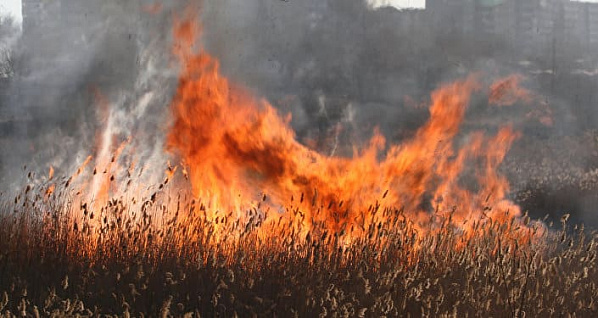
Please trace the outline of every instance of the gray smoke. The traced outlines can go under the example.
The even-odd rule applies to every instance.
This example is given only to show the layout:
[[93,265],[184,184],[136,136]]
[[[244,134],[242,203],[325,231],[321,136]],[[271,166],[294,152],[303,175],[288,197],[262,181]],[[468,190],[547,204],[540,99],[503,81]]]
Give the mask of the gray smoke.
[[[443,83],[478,73],[485,83],[518,72],[527,78],[523,85],[535,94],[533,105],[520,104],[507,108],[489,107],[483,97],[475,98],[467,115],[466,131],[483,130],[493,133],[500,125],[511,122],[524,134],[509,155],[504,168],[514,186],[515,198],[536,215],[572,213],[581,221],[595,222],[593,207],[598,160],[596,133],[592,131],[598,121],[595,110],[597,76],[579,58],[588,52],[569,44],[566,50],[558,46],[537,56],[521,50],[517,35],[498,36],[453,32],[454,21],[436,20],[429,11],[400,11],[392,7],[373,9],[365,0],[205,0],[201,16],[205,28],[202,42],[208,51],[218,58],[226,75],[268,100],[283,113],[293,113],[292,124],[300,141],[328,154],[350,156],[352,147],[366,142],[377,126],[391,142],[399,142],[410,137],[426,120],[430,92]],[[1,150],[2,188],[18,185],[24,163],[43,172],[50,164],[66,175],[89,155],[105,120],[98,109],[98,93],[112,105],[117,143],[135,135],[131,142],[141,160],[161,165],[167,160],[162,151],[162,140],[168,125],[168,106],[176,84],[177,70],[170,51],[172,18],[185,7],[178,1],[161,1],[159,8],[151,1],[124,1],[63,0],[51,2],[39,1],[37,10],[27,10],[21,38],[13,49],[15,74],[8,85],[1,86]],[[564,188],[568,194],[550,203],[551,193],[563,193]],[[538,119],[549,115],[554,120],[551,126]]]
[[23,184],[22,177],[30,170],[45,174],[51,165],[58,174],[68,176],[89,156],[96,152],[102,131],[109,125],[115,140],[109,140],[111,149],[133,137],[129,144],[136,152],[136,159],[148,164],[154,161],[164,161],[161,150],[161,139],[167,123],[163,122],[176,80],[176,68],[169,66],[172,61],[169,53],[172,10],[181,10],[173,5],[163,4],[161,14],[152,14],[148,8],[150,1],[89,1],[25,1],[23,30],[19,40],[12,48],[15,74],[5,86],[2,96],[2,139],[1,150],[2,188],[7,191]]
[[514,198],[535,217],[542,217],[547,213],[557,217],[564,213],[572,213],[574,220],[596,224],[595,210],[598,161],[595,126],[597,113],[593,109],[598,78],[590,49],[565,37],[559,30],[557,18],[552,21],[557,27],[548,35],[547,50],[537,52],[524,49],[527,34],[491,34],[469,30],[464,32],[453,29],[460,18],[447,13],[438,19],[442,11],[399,10],[388,7],[374,10],[361,0],[248,1],[230,0],[210,3],[204,14],[207,47],[222,61],[224,71],[231,77],[265,96],[283,112],[293,112],[293,124],[299,138],[307,144],[314,144],[320,151],[344,155],[350,154],[351,144],[366,141],[376,125],[394,143],[410,137],[427,119],[427,104],[430,92],[443,83],[478,73],[486,83],[511,74],[522,74],[526,80],[521,84],[534,94],[533,101],[506,108],[489,107],[484,98],[475,99],[468,112],[465,131],[482,130],[491,133],[501,125],[511,123],[524,134],[511,152],[503,168],[513,185]]

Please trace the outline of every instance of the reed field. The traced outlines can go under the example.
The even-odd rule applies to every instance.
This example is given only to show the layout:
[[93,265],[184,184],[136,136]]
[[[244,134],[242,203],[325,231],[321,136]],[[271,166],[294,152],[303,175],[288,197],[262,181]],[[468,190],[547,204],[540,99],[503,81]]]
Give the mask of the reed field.
[[378,317],[383,316],[486,317],[587,317],[595,314],[597,308],[596,233],[567,225],[567,216],[551,227],[545,222],[531,221],[525,216],[509,223],[485,219],[472,226],[473,232],[465,232],[448,217],[431,217],[428,226],[414,224],[399,210],[372,208],[373,214],[384,216],[361,231],[359,236],[351,237],[354,229],[330,230],[325,224],[293,221],[272,225],[262,224],[262,213],[250,212],[251,218],[242,222],[226,214],[211,220],[201,203],[180,196],[172,198],[164,191],[153,195],[133,208],[128,200],[114,199],[95,211],[59,193],[48,194],[45,186],[27,186],[20,195],[9,200],[3,196],[0,224],[0,313],[8,317],[78,316],[243,317]]

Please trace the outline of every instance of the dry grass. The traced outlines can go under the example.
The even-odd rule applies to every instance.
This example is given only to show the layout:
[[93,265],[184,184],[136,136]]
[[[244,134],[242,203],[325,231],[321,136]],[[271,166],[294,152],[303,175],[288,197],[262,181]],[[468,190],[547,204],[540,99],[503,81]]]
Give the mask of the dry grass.
[[[565,217],[560,228],[546,232],[535,240],[520,240],[515,232],[534,231],[536,225],[520,228],[487,220],[478,224],[478,234],[469,240],[447,220],[436,222],[438,228],[425,236],[418,232],[401,213],[391,210],[377,212],[391,216],[387,221],[370,226],[363,237],[346,245],[346,234],[330,232],[318,224],[311,224],[309,233],[283,228],[277,235],[259,238],[260,221],[258,215],[243,226],[224,215],[217,221],[208,220],[199,203],[178,198],[174,210],[159,203],[168,199],[165,192],[152,196],[136,209],[126,200],[113,200],[99,211],[91,212],[86,205],[74,205],[70,196],[56,193],[48,197],[43,186],[27,188],[16,198],[2,200],[0,215],[0,313],[9,316],[94,316],[100,314],[127,317],[131,316],[310,317],[449,316],[453,317],[482,316],[503,317],[592,316],[596,314],[598,297],[596,261],[597,246],[595,233],[586,234],[583,228],[567,229]],[[74,224],[68,217],[74,210],[82,213]]]

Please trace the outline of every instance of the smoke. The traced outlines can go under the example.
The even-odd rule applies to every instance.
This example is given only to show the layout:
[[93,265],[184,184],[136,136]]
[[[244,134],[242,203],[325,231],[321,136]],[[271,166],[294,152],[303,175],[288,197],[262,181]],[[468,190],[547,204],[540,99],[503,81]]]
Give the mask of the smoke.
[[88,156],[100,153],[103,146],[110,153],[122,142],[131,139],[130,148],[135,150],[135,158],[147,164],[161,163],[165,160],[161,154],[161,139],[167,123],[163,122],[175,82],[176,68],[171,67],[169,31],[173,10],[179,10],[173,5],[163,5],[160,11],[152,12],[147,1],[86,1],[29,2],[29,7],[23,8],[26,14],[23,24],[23,32],[17,44],[12,47],[15,75],[11,77],[2,94],[3,131],[1,148],[2,189],[6,191],[23,184],[24,171],[45,171],[54,166],[58,175],[69,176]]
[[[592,174],[598,167],[598,154],[582,146],[594,138],[590,130],[598,120],[590,107],[595,101],[596,76],[577,63],[582,49],[572,47],[555,58],[550,52],[535,58],[521,51],[515,39],[450,32],[452,25],[434,23],[430,12],[420,10],[402,11],[389,7],[374,8],[364,0],[313,0],[287,1],[205,0],[201,14],[204,27],[203,46],[221,61],[223,73],[267,99],[284,114],[290,113],[299,141],[325,154],[347,156],[367,141],[376,127],[391,141],[398,142],[408,138],[428,119],[429,93],[442,83],[463,78],[472,73],[489,82],[516,73],[522,74],[521,85],[534,94],[532,99],[507,108],[488,105],[483,98],[474,99],[467,115],[463,139],[472,130],[496,131],[500,125],[510,121],[524,135],[515,145],[503,168],[512,181],[516,198],[536,215],[570,213],[582,221],[594,221],[591,204]],[[1,87],[1,188],[6,190],[22,184],[23,165],[40,172],[54,166],[58,174],[68,175],[90,155],[101,147],[113,149],[126,142],[129,156],[123,159],[125,165],[131,164],[133,155],[146,166],[161,167],[168,160],[163,151],[163,139],[169,124],[168,111],[178,72],[170,51],[172,19],[186,5],[176,1],[63,1],[41,2],[36,10],[26,10],[22,36],[12,51],[16,71],[9,84]],[[564,188],[570,189],[563,204],[550,204],[545,197]],[[98,137],[110,126],[110,139]]]
[[[597,80],[587,56],[590,52],[555,35],[553,47],[536,55],[525,50],[519,34],[489,34],[471,31],[464,33],[453,30],[452,21],[435,22],[431,12],[418,10],[399,11],[391,7],[373,8],[363,1],[230,1],[211,2],[204,14],[206,27],[205,42],[208,49],[221,60],[225,73],[265,96],[282,111],[293,113],[293,125],[301,141],[325,153],[350,156],[352,147],[367,139],[376,126],[394,143],[409,137],[427,118],[428,94],[442,83],[465,77],[472,73],[489,82],[514,74],[520,74],[519,86],[525,87],[531,94],[508,109],[489,105],[482,99],[474,101],[468,112],[463,135],[472,130],[495,131],[501,124],[512,123],[523,135],[512,150],[503,169],[512,181],[514,197],[537,218],[549,213],[557,218],[563,213],[572,213],[574,221],[595,222],[592,202],[596,201],[594,176],[598,163],[591,130],[596,124],[595,112],[590,110],[595,100],[594,90]],[[568,194],[554,202],[547,200],[563,190]]]

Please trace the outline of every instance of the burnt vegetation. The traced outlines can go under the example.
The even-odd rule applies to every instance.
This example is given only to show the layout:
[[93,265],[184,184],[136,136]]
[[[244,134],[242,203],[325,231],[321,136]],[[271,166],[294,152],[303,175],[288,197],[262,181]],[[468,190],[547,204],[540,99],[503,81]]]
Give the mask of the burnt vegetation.
[[403,211],[372,207],[369,213],[385,217],[363,229],[361,236],[351,236],[355,228],[344,227],[339,231],[328,230],[324,224],[303,220],[301,210],[290,208],[286,212],[294,216],[292,222],[276,226],[263,223],[263,212],[253,211],[249,220],[241,221],[228,214],[214,214],[214,219],[209,218],[201,202],[186,199],[184,195],[169,195],[166,188],[140,202],[135,199],[114,199],[98,210],[77,202],[75,195],[67,191],[48,192],[48,184],[26,187],[19,196],[9,199],[3,196],[0,217],[0,313],[9,316],[94,316],[101,314],[123,317],[138,316],[186,317],[211,316],[227,317],[262,316],[282,317],[465,316],[588,316],[596,313],[598,297],[596,259],[598,234],[567,225],[567,215],[555,226],[532,221],[526,216],[506,222],[483,219],[472,225],[475,235],[467,235],[446,215],[433,215],[424,227],[412,223]]

